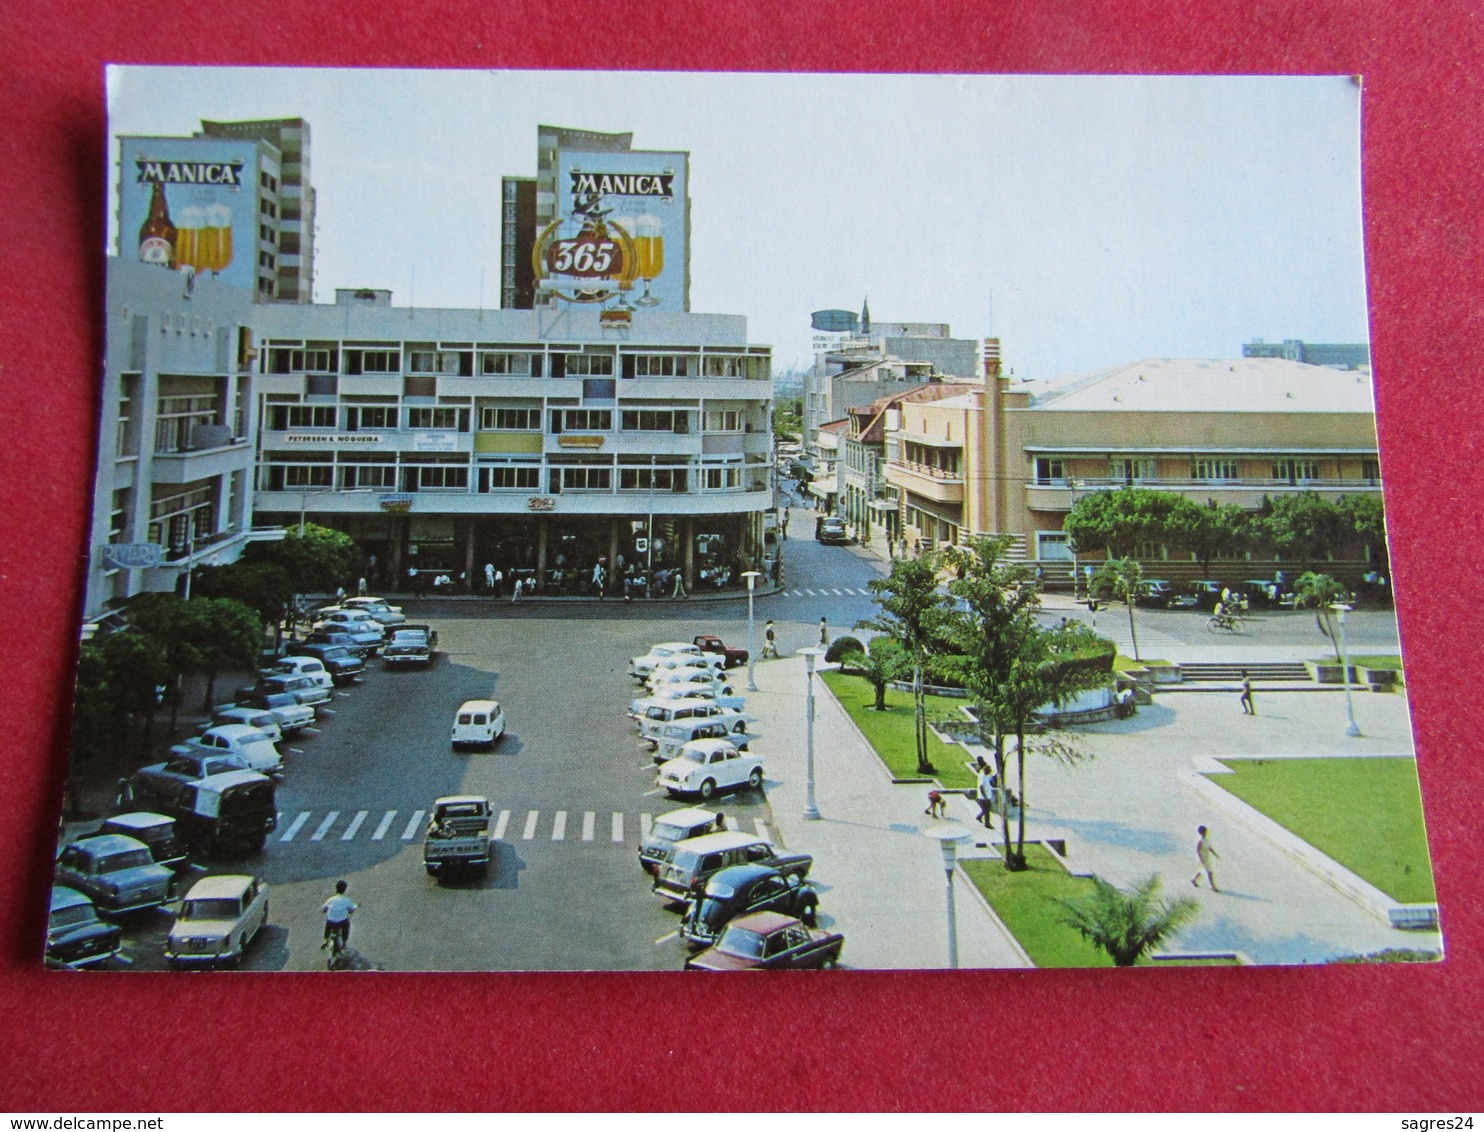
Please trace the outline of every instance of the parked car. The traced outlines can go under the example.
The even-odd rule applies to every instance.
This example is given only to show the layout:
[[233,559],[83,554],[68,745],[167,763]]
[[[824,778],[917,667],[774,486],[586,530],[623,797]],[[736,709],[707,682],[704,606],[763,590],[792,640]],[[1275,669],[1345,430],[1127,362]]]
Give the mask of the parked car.
[[176,966],[207,965],[218,963],[236,964],[267,922],[269,909],[269,885],[257,877],[246,875],[218,875],[202,878],[186,893],[163,950],[167,961]]
[[746,708],[746,698],[740,695],[722,695],[712,688],[667,685],[631,700],[629,706],[629,715],[637,721],[647,713],[647,709],[656,704],[663,704],[683,699],[703,700],[714,702],[724,708],[741,712]]
[[329,689],[321,687],[313,680],[302,676],[285,675],[260,676],[257,683],[250,687],[238,689],[235,695],[238,704],[250,703],[260,696],[271,696],[283,694],[293,695],[297,702],[311,707],[331,702],[332,694]]
[[262,732],[270,738],[275,744],[282,741],[284,734],[278,718],[273,712],[254,708],[236,706],[216,709],[209,724],[203,725],[201,729],[203,733],[213,727],[228,725],[246,725]]
[[[241,710],[264,710],[277,720],[282,736],[294,736],[315,723],[317,717],[314,707],[301,703],[293,693],[265,693],[252,694],[239,700],[237,708]],[[251,725],[251,720],[241,720]]]
[[661,675],[667,675],[677,672],[703,672],[714,675],[722,671],[724,662],[720,656],[713,654],[668,657],[657,661],[649,677],[650,681]]
[[[749,744],[749,738],[742,734],[734,734],[731,721],[723,718],[689,718],[665,725],[653,741],[655,746],[653,756],[655,764],[664,764],[681,758],[692,742],[724,740],[729,741],[738,751],[745,752]],[[725,788],[720,783],[717,788]]]
[[724,971],[770,969],[815,969],[836,966],[843,948],[844,937],[840,934],[806,926],[797,919],[774,912],[765,911],[742,916],[729,924],[716,944],[688,960],[684,969],[699,971]]
[[342,608],[353,611],[359,611],[367,613],[384,625],[390,626],[400,624],[406,620],[402,607],[390,605],[384,598],[365,596],[345,598],[340,604]]
[[1207,579],[1200,579],[1187,583],[1187,592],[1194,598],[1195,604],[1198,608],[1207,611],[1211,611],[1219,601],[1221,592],[1227,588],[1225,583],[1219,581]]
[[178,829],[187,843],[205,853],[228,854],[259,851],[278,824],[274,783],[267,777],[245,769],[213,774],[200,780],[185,783],[173,800],[162,801],[161,809],[176,820]]
[[641,684],[646,681],[660,661],[677,656],[700,656],[702,651],[696,644],[684,642],[671,642],[654,645],[645,656],[632,658],[629,669],[630,675]]
[[423,858],[427,874],[436,877],[463,870],[483,871],[488,868],[493,853],[489,831],[491,808],[487,797],[472,795],[439,797],[434,803],[423,846]]
[[102,834],[81,839],[64,847],[58,859],[56,873],[57,883],[83,893],[105,914],[115,916],[157,907],[167,900],[174,873],[155,862],[147,845],[130,837],[114,834]]
[[690,903],[681,921],[681,936],[693,946],[710,946],[718,940],[727,924],[741,916],[760,911],[774,912],[797,918],[810,928],[815,925],[819,893],[796,875],[786,875],[772,867],[748,864],[729,867],[713,875],[707,883],[702,896]]
[[775,868],[786,875],[807,876],[813,862],[811,855],[779,850],[759,836],[738,831],[721,831],[674,843],[668,859],[660,865],[652,891],[667,901],[682,903],[702,894],[709,879],[724,868],[746,864],[760,864]]
[[462,704],[456,712],[451,733],[451,743],[454,748],[470,746],[482,746],[492,749],[497,741],[504,736],[506,719],[499,703],[491,700],[471,700]]
[[701,808],[683,808],[662,815],[653,822],[648,834],[638,847],[641,868],[652,876],[656,875],[663,864],[668,860],[671,850],[676,843],[724,830],[724,819],[721,815]]
[[390,629],[381,653],[385,667],[421,666],[428,667],[432,662],[438,634],[427,625],[409,625],[403,624]]
[[764,782],[763,757],[757,754],[743,753],[734,742],[723,738],[711,737],[687,742],[680,747],[677,754],[659,765],[656,784],[673,795],[694,794],[707,801],[719,791],[747,786],[760,791]]
[[281,778],[284,772],[282,756],[267,733],[243,724],[228,724],[210,728],[201,735],[171,748],[171,755],[194,753],[197,749],[213,753],[234,754],[243,758],[246,768],[276,778]]
[[1246,598],[1251,608],[1277,608],[1281,605],[1293,605],[1293,595],[1285,592],[1280,584],[1270,579],[1249,579],[1239,583],[1232,588]]
[[334,631],[350,635],[358,646],[374,650],[379,649],[386,635],[386,628],[368,613],[335,608],[320,611],[312,626],[314,633]]
[[1139,606],[1153,608],[1169,608],[1176,595],[1173,583],[1163,579],[1145,579],[1137,585],[1134,596],[1134,603]]
[[[312,645],[344,648],[364,662],[367,657],[375,654],[382,641],[370,639],[369,634],[356,634],[336,629],[312,630],[303,638],[302,646]],[[302,651],[301,645],[297,644],[290,647],[296,652]]]
[[836,516],[822,517],[817,524],[816,540],[824,544],[847,544],[850,540],[844,520]]
[[134,782],[153,798],[166,802],[175,800],[186,785],[217,774],[250,769],[242,756],[235,753],[176,745],[167,761],[142,767],[134,776]]
[[136,811],[116,815],[105,820],[99,830],[99,834],[114,834],[131,837],[147,846],[155,863],[174,870],[187,861],[185,841],[178,835],[174,819],[154,812]]
[[58,885],[51,891],[45,958],[48,965],[76,969],[100,964],[120,953],[122,932],[118,926],[100,919],[92,901],[81,892],[69,887]]
[[744,734],[752,718],[740,712],[723,707],[714,700],[696,698],[663,701],[650,704],[637,719],[642,740],[656,747],[669,725],[694,719],[725,722],[728,734]]
[[652,695],[665,687],[676,687],[691,691],[698,689],[708,690],[716,694],[728,696],[733,693],[733,688],[721,673],[710,670],[685,669],[659,670],[649,677],[649,688]]
[[719,655],[724,659],[724,667],[729,668],[747,664],[750,655],[747,649],[726,645],[720,637],[710,634],[702,634],[693,638],[693,643],[707,653]]
[[303,676],[312,680],[319,686],[327,689],[333,687],[335,681],[323,662],[313,656],[290,655],[281,658],[273,665],[259,673],[265,676],[280,675]]
[[342,645],[313,642],[299,644],[295,650],[296,656],[311,658],[321,663],[336,685],[350,684],[365,673],[365,663],[361,652]]

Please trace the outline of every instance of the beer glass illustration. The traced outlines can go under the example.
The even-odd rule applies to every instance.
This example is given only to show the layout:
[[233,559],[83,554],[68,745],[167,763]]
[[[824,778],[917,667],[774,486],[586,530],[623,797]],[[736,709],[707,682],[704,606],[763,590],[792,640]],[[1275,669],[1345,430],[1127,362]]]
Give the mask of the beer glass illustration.
[[660,300],[651,295],[650,284],[664,270],[663,221],[652,215],[643,215],[634,220],[635,230],[634,240],[636,255],[637,275],[644,280],[644,295],[636,300],[636,305],[648,307],[658,305]]
[[204,222],[203,209],[192,206],[180,210],[176,236],[175,265],[178,270],[200,271],[203,266],[201,240]]
[[219,274],[231,263],[233,256],[232,213],[226,205],[214,204],[201,210],[205,219],[205,226],[201,229],[200,268]]
[[622,217],[610,222],[609,226],[621,237],[621,242],[626,241],[627,250],[622,259],[622,267],[616,278],[620,295],[616,305],[616,309],[630,309],[629,296],[639,272],[639,257],[635,235],[638,228],[634,217]]

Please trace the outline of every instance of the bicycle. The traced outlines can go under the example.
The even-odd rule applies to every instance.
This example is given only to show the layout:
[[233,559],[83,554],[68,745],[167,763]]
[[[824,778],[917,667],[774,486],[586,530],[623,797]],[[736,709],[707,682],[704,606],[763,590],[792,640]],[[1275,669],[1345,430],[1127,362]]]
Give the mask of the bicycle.
[[1215,633],[1226,631],[1239,635],[1245,634],[1248,626],[1244,618],[1235,613],[1212,614],[1207,623],[1208,632]]
[[351,954],[348,943],[349,929],[349,920],[333,925],[328,925],[326,969],[332,971],[347,969],[351,966]]

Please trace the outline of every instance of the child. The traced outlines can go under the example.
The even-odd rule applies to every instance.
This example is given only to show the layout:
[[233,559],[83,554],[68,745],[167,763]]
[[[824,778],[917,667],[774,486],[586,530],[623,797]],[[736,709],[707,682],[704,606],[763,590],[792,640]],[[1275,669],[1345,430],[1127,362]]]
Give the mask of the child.
[[946,800],[941,792],[936,789],[928,792],[929,806],[924,812],[928,816],[936,818],[946,817]]

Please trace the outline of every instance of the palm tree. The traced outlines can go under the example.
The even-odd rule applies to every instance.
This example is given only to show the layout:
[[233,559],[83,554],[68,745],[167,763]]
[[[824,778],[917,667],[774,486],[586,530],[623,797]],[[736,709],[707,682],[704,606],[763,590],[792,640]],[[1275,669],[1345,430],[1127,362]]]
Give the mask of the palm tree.
[[906,675],[910,668],[899,645],[889,637],[881,636],[871,640],[865,650],[853,649],[841,657],[842,666],[850,668],[866,679],[875,690],[874,711],[886,711],[885,692],[888,684]]
[[1322,619],[1320,628],[1330,640],[1335,652],[1336,662],[1342,662],[1338,640],[1335,633],[1331,616],[1331,608],[1334,604],[1349,601],[1351,596],[1348,590],[1332,576],[1309,571],[1302,574],[1295,582],[1295,600],[1298,605],[1316,607],[1318,618]]
[[1099,569],[1093,580],[1096,592],[1109,593],[1125,603],[1127,607],[1134,658],[1140,660],[1134,621],[1134,605],[1142,580],[1142,568],[1137,560],[1131,558],[1107,560]]
[[1200,903],[1192,897],[1160,898],[1161,880],[1156,873],[1134,883],[1130,891],[1124,892],[1100,877],[1094,876],[1095,893],[1082,901],[1059,901],[1065,912],[1062,920],[1112,959],[1116,967],[1132,967],[1144,954],[1177,933],[1199,913]]

